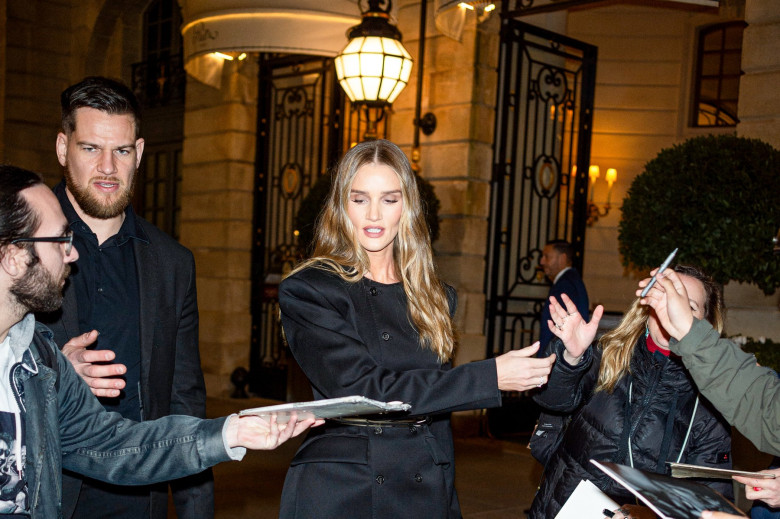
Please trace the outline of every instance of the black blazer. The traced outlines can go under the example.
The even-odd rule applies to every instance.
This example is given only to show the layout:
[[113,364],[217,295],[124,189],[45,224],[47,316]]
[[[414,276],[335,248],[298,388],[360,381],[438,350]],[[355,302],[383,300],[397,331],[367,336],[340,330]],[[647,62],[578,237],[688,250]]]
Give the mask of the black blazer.
[[[143,420],[153,420],[160,417],[175,414],[205,417],[205,385],[200,361],[198,339],[198,316],[194,259],[191,252],[156,227],[136,215],[136,220],[149,241],[133,240],[140,299],[140,353],[141,361],[140,394]],[[213,480],[210,470],[201,474],[170,483],[179,518],[207,518],[213,516]],[[71,283],[65,286],[62,309],[51,314],[41,315],[37,318],[50,327],[60,348],[71,338],[90,330],[80,330],[76,294]],[[63,475],[63,512],[66,519],[72,515],[81,486],[79,475],[68,473]],[[167,484],[153,487],[151,495],[151,517],[155,519],[167,517]]]

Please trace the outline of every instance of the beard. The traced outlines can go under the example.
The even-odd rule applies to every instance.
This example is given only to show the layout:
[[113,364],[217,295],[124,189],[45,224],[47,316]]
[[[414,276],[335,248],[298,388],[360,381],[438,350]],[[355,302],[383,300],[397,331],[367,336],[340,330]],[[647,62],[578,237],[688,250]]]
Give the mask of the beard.
[[[131,202],[137,176],[137,169],[132,176],[131,185],[123,187],[120,183],[120,188],[114,199],[107,199],[94,194],[89,190],[89,186],[79,185],[66,164],[64,170],[64,175],[67,187],[70,192],[83,212],[92,218],[103,219],[108,219],[116,217],[123,213],[124,211]],[[114,182],[119,182],[119,178],[107,176],[93,178],[92,181],[98,181],[102,180]]]
[[52,312],[60,308],[63,300],[62,289],[70,271],[70,265],[65,264],[62,276],[56,280],[53,275],[45,269],[41,263],[37,262],[36,264],[28,268],[24,276],[13,283],[9,291],[16,297],[17,303],[30,312]]

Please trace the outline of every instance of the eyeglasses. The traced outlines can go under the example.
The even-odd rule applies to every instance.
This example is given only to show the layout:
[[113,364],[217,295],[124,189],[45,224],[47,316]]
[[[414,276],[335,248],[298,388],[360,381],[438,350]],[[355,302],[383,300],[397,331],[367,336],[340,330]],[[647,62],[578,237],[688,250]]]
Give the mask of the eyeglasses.
[[63,236],[57,237],[41,237],[19,238],[13,240],[9,243],[14,244],[25,242],[48,242],[65,243],[64,250],[66,256],[70,255],[73,247],[73,231],[68,229]]

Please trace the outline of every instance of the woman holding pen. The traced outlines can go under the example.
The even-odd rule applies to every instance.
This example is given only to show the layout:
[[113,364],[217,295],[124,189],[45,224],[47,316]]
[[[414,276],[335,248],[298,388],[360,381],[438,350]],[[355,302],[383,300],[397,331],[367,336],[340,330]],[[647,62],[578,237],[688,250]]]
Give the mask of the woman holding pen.
[[[584,322],[569,299],[563,295],[563,306],[552,298],[550,305],[552,319],[547,324],[558,338],[549,344],[547,353],[556,353],[558,358],[547,385],[535,398],[542,407],[558,413],[571,414],[571,421],[545,468],[541,484],[531,508],[530,519],[543,519],[555,516],[582,479],[589,479],[617,503],[634,503],[633,496],[590,463],[590,459],[618,463],[657,473],[668,473],[667,461],[730,468],[730,430],[720,416],[699,393],[680,359],[669,354],[670,336],[652,309],[635,300],[619,325],[592,345],[604,308],[597,306],[590,323]],[[688,306],[699,319],[705,319],[718,329],[722,328],[721,299],[719,288],[700,271],[692,267],[676,266],[675,270],[688,290]],[[730,482],[703,482],[723,493],[730,493]]]

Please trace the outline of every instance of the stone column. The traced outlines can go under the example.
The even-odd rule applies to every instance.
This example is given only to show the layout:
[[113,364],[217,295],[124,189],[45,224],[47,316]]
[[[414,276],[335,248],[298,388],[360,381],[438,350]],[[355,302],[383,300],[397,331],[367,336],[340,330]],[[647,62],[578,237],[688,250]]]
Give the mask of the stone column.
[[[435,4],[428,1],[422,105],[422,113],[433,112],[439,121],[436,131],[430,136],[421,135],[421,176],[432,182],[440,202],[441,236],[434,245],[436,260],[443,278],[458,290],[459,302],[456,318],[460,339],[455,362],[462,363],[485,358],[485,339],[483,328],[485,306],[484,279],[486,264],[492,148],[499,37],[499,15],[494,12],[487,21],[478,25],[475,13],[468,13],[461,40],[456,41],[438,33],[434,25]],[[415,96],[417,87],[415,68],[412,81],[394,104],[390,138],[411,155]],[[404,43],[415,59],[415,66],[419,66],[419,46],[420,0],[402,0],[399,5],[398,24],[404,36]]]
[[222,88],[217,90],[188,77],[184,132],[181,242],[194,252],[197,269],[198,299],[200,318],[200,349],[208,394],[213,396],[226,395],[231,391],[229,375],[236,366],[248,366],[251,331],[250,298],[251,284],[250,277],[257,82],[257,64],[252,59],[239,62],[226,62],[222,76]]

